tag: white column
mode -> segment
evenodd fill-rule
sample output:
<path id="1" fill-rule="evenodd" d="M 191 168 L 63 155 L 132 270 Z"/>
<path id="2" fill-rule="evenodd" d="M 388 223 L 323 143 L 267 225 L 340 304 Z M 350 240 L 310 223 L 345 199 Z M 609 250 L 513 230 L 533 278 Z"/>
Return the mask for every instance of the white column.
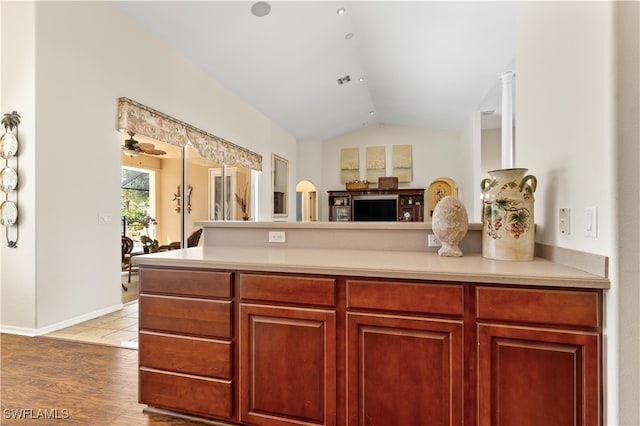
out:
<path id="1" fill-rule="evenodd" d="M 513 72 L 506 72 L 501 76 L 502 84 L 502 139 L 501 162 L 502 168 L 511 168 L 515 167 L 515 149 L 513 139 L 513 80 L 514 76 Z"/>
<path id="2" fill-rule="evenodd" d="M 188 178 L 188 147 L 192 144 L 190 141 L 182 147 L 182 181 L 180 198 L 181 204 L 181 248 L 187 248 L 188 228 L 189 221 L 188 212 L 188 187 L 189 183 Z"/>

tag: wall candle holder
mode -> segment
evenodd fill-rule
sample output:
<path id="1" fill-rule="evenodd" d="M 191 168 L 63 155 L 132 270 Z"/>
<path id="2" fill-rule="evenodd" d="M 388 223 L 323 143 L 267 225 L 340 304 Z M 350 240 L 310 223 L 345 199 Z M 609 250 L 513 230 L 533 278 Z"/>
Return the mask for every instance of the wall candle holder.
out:
<path id="1" fill-rule="evenodd" d="M 179 184 L 177 188 L 177 193 L 173 193 L 173 201 L 177 201 L 177 205 L 175 211 L 179 213 L 181 212 L 181 187 Z M 187 195 L 187 213 L 191 213 L 191 205 L 190 198 L 192 190 L 192 186 L 190 185 L 188 186 Z"/>
<path id="2" fill-rule="evenodd" d="M 0 138 L 0 155 L 5 161 L 4 167 L 0 172 L 0 189 L 4 194 L 4 200 L 0 205 L 0 224 L 4 226 L 8 247 L 16 249 L 19 235 L 18 230 L 18 176 L 19 166 L 18 155 L 19 151 L 18 134 L 18 127 L 20 123 L 20 115 L 15 111 L 12 112 L 4 114 L 1 123 L 4 128 L 4 132 Z M 9 230 L 15 228 L 15 238 L 13 241 L 9 236 Z M 15 196 L 15 201 L 10 200 L 10 194 Z M 10 160 L 15 163 L 15 168 L 11 167 Z"/>

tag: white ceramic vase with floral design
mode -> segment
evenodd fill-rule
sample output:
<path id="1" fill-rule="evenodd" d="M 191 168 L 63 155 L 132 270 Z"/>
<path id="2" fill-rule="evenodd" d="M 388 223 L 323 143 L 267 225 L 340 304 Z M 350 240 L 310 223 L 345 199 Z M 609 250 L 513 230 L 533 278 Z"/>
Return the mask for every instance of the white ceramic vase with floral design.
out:
<path id="1" fill-rule="evenodd" d="M 483 221 L 482 246 L 483 257 L 499 260 L 512 260 L 517 261 L 533 259 L 535 246 L 534 197 L 538 179 L 532 175 L 525 175 L 528 169 L 522 168 L 512 168 L 489 171 L 491 178 L 482 180 L 481 185 L 483 193 L 483 208 L 482 217 Z"/>

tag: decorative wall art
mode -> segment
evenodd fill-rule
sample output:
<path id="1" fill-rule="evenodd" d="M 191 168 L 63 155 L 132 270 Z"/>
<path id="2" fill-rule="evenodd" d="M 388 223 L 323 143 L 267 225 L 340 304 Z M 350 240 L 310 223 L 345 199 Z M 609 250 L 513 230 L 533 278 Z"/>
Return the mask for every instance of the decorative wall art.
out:
<path id="1" fill-rule="evenodd" d="M 366 150 L 366 180 L 369 182 L 377 182 L 379 177 L 383 177 L 386 176 L 385 147 L 383 146 L 379 146 L 377 147 L 367 147 Z"/>
<path id="2" fill-rule="evenodd" d="M 178 213 L 180 213 L 182 209 L 181 202 L 181 185 L 177 185 L 177 193 L 173 193 L 173 201 L 176 201 L 177 203 L 175 210 Z M 191 194 L 193 189 L 191 185 L 188 185 L 187 190 L 187 201 L 186 205 L 187 207 L 187 213 L 191 213 L 191 204 L 190 200 Z"/>
<path id="3" fill-rule="evenodd" d="M 359 167 L 360 169 L 360 164 L 359 160 L 360 152 L 359 148 L 343 148 L 341 151 L 341 183 L 345 184 L 345 183 L 354 181 L 359 180 L 360 176 Z"/>
<path id="4" fill-rule="evenodd" d="M 434 180 L 429 186 L 427 190 L 427 196 L 428 218 L 432 218 L 436 206 L 440 200 L 447 196 L 451 196 L 458 197 L 458 187 L 455 181 L 446 177 L 441 177 Z"/>
<path id="5" fill-rule="evenodd" d="M 392 171 L 391 175 L 398 177 L 399 182 L 412 182 L 412 145 L 392 145 Z"/>
<path id="6" fill-rule="evenodd" d="M 0 172 L 0 190 L 4 193 L 5 197 L 4 201 L 0 204 L 0 224 L 4 226 L 8 247 L 13 248 L 17 248 L 18 234 L 18 174 L 19 167 L 18 158 L 19 149 L 18 136 L 18 126 L 20 123 L 20 115 L 15 111 L 4 114 L 1 123 L 4 128 L 4 132 L 0 138 L 0 155 L 5 161 L 4 167 Z M 9 229 L 15 229 L 15 239 L 12 240 L 9 235 Z M 10 194 L 13 199 L 10 199 Z"/>

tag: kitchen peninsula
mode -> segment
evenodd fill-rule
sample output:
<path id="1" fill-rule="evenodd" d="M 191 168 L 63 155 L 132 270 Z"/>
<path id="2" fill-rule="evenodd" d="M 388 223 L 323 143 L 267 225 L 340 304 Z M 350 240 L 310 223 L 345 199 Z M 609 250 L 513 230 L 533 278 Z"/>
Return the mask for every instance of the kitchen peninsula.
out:
<path id="1" fill-rule="evenodd" d="M 484 259 L 480 254 L 481 226 L 473 223 L 461 246 L 465 254 L 462 258 L 439 257 L 426 243 L 431 223 L 249 222 L 198 222 L 204 229 L 204 246 L 135 257 L 140 266 L 140 402 L 156 409 L 206 417 L 233 424 L 260 425 L 361 425 L 365 424 L 434 425 L 549 424 L 600 425 L 602 421 L 602 297 L 609 285 L 604 257 L 540 246 L 541 256 L 530 262 L 509 262 Z"/>

